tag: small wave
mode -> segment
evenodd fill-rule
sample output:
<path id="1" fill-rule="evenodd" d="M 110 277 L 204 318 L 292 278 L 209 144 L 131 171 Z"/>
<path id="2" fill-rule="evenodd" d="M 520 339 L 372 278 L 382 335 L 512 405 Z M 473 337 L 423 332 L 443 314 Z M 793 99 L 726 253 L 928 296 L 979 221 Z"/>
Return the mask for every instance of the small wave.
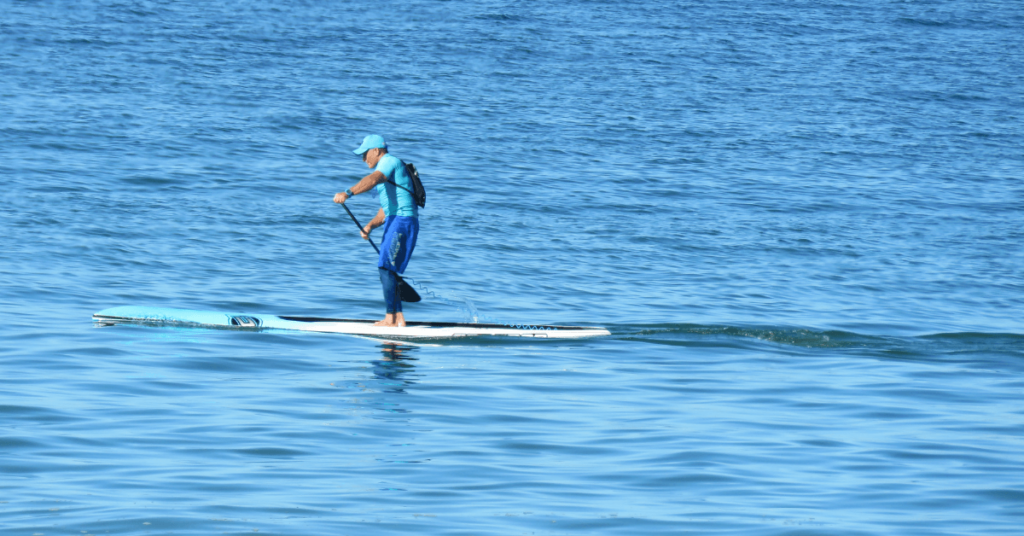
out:
<path id="1" fill-rule="evenodd" d="M 665 339 L 676 335 L 683 337 L 690 335 L 709 337 L 744 338 L 767 342 L 810 348 L 842 348 L 867 345 L 878 340 L 878 338 L 837 330 L 820 331 L 807 328 L 779 327 L 759 327 L 713 326 L 690 324 L 667 324 L 663 325 L 633 326 L 621 326 L 612 329 L 613 334 L 621 334 L 621 338 L 642 340 L 652 338 Z"/>
<path id="2" fill-rule="evenodd" d="M 519 22 L 524 20 L 524 17 L 518 15 L 499 13 L 493 13 L 489 14 L 478 15 L 474 18 L 478 20 L 489 20 L 507 22 Z"/>
<path id="3" fill-rule="evenodd" d="M 902 17 L 896 20 L 901 24 L 918 26 L 937 27 L 950 27 L 954 25 L 952 21 L 941 21 L 907 17 Z"/>
<path id="4" fill-rule="evenodd" d="M 610 327 L 612 333 L 621 339 L 649 341 L 653 343 L 686 345 L 705 344 L 712 339 L 734 341 L 752 339 L 760 342 L 806 348 L 861 348 L 909 356 L 920 355 L 948 355 L 981 352 L 1020 355 L 1024 356 L 1024 334 L 963 332 L 959 333 L 942 333 L 913 336 L 886 336 L 865 334 L 839 330 L 818 330 L 810 328 L 786 326 L 739 326 L 684 324 L 657 324 L 653 325 L 623 325 Z"/>

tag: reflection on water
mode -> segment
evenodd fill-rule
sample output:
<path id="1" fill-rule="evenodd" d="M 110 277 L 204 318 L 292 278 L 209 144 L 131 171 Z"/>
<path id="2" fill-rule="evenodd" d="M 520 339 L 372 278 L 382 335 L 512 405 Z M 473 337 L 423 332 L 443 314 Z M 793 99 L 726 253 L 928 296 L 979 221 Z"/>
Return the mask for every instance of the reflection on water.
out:
<path id="1" fill-rule="evenodd" d="M 414 346 L 395 342 L 386 342 L 379 346 L 383 357 L 379 360 L 372 361 L 372 370 L 382 393 L 405 393 L 405 388 L 416 383 L 411 377 L 415 370 L 414 363 L 417 359 L 411 356 L 418 348 Z"/>

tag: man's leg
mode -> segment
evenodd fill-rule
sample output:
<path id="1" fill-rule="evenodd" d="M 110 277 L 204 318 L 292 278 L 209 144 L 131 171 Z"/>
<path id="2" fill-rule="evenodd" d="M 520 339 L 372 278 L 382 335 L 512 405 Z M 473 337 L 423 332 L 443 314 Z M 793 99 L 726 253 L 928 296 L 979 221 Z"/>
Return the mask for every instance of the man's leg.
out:
<path id="1" fill-rule="evenodd" d="M 418 232 L 418 219 L 392 216 L 387 219 L 385 226 L 385 233 L 381 241 L 380 254 L 378 266 L 387 304 L 387 314 L 384 320 L 375 325 L 405 327 L 406 323 L 402 309 L 397 272 L 404 271 L 413 250 Z"/>
<path id="2" fill-rule="evenodd" d="M 379 326 L 400 327 L 404 327 L 405 323 L 400 296 L 398 290 L 398 279 L 395 273 L 385 268 L 378 268 L 386 305 L 386 314 L 385 319 L 374 324 Z"/>
<path id="3" fill-rule="evenodd" d="M 396 218 L 396 223 L 400 229 L 396 234 L 396 238 L 400 243 L 400 248 L 396 250 L 392 250 L 390 258 L 391 264 L 397 273 L 403 273 L 410 259 L 415 246 L 419 228 L 418 218 Z M 401 301 L 396 311 L 394 320 L 397 327 L 406 327 L 406 322 L 401 307 Z"/>

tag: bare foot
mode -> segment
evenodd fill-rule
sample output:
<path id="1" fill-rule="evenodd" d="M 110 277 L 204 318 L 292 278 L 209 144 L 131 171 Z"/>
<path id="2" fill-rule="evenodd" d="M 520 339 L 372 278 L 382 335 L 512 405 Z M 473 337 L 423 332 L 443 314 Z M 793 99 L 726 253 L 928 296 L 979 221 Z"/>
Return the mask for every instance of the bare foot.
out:
<path id="1" fill-rule="evenodd" d="M 396 327 L 395 317 L 395 313 L 388 313 L 383 320 L 374 323 L 375 326 L 386 327 Z"/>
<path id="2" fill-rule="evenodd" d="M 399 312 L 394 315 L 394 327 L 406 327 L 406 322 L 404 318 L 404 314 L 401 312 Z"/>

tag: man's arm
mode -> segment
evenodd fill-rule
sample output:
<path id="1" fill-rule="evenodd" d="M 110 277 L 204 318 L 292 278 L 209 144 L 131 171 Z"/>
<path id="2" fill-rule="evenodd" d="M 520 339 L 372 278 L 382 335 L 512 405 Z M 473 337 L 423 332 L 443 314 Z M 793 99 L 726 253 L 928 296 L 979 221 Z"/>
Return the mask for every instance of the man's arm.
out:
<path id="1" fill-rule="evenodd" d="M 369 233 L 374 229 L 382 225 L 385 221 L 385 214 L 383 209 L 379 209 L 377 214 L 361 231 L 361 235 L 363 239 L 369 239 Z"/>
<path id="2" fill-rule="evenodd" d="M 381 183 L 386 182 L 386 176 L 381 171 L 375 171 L 362 179 L 355 185 L 350 188 L 352 195 L 357 195 L 369 191 Z M 343 204 L 350 196 L 344 192 L 335 194 L 334 202 Z"/>

